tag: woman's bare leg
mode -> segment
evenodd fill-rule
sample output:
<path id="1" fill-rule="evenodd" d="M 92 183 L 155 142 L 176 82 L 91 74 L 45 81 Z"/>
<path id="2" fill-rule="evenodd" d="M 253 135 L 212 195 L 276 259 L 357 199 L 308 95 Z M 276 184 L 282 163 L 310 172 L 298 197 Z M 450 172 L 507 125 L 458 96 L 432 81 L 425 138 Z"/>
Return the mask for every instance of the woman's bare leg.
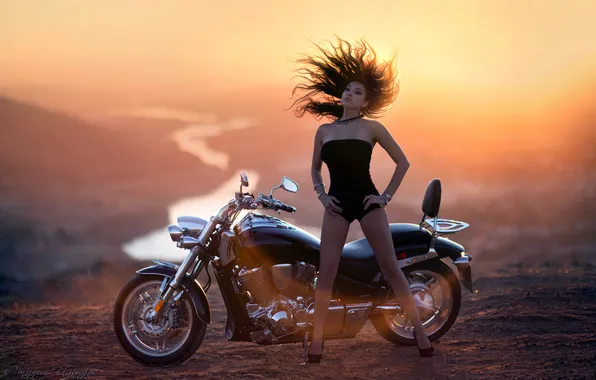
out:
<path id="1" fill-rule="evenodd" d="M 384 208 L 378 208 L 371 211 L 364 216 L 360 221 L 361 227 L 366 237 L 374 252 L 380 268 L 384 276 L 389 283 L 395 295 L 396 299 L 403 308 L 414 327 L 417 333 L 415 338 L 419 343 L 420 348 L 427 348 L 431 347 L 430 341 L 424 332 L 417 307 L 409 289 L 409 284 L 403 272 L 399 267 L 395 253 L 387 216 L 386 212 Z"/>
<path id="2" fill-rule="evenodd" d="M 320 354 L 322 350 L 322 344 L 324 333 L 324 325 L 330 302 L 332 289 L 337 272 L 342 251 L 348 234 L 350 223 L 341 216 L 332 214 L 325 209 L 322 224 L 320 254 L 319 274 L 315 291 L 315 302 L 314 325 L 312 340 L 309 353 L 316 355 Z"/>

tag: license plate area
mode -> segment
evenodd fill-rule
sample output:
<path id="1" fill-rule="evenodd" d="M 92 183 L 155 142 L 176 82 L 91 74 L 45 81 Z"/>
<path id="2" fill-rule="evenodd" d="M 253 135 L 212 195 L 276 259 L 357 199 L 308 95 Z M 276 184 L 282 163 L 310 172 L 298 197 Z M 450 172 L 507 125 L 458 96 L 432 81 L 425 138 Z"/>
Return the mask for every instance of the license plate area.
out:
<path id="1" fill-rule="evenodd" d="M 468 264 L 459 264 L 461 265 L 457 265 L 457 267 L 459 274 L 459 278 L 462 285 L 471 293 L 473 293 L 472 275 L 471 270 L 471 266 Z"/>

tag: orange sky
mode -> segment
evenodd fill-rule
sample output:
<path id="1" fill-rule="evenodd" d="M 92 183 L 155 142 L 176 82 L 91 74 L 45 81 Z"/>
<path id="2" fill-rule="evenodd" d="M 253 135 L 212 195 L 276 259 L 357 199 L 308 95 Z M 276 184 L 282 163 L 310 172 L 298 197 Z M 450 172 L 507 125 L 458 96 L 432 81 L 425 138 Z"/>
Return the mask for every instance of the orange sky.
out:
<path id="1" fill-rule="evenodd" d="M 526 102 L 529 108 L 541 105 L 555 86 L 564 86 L 566 78 L 577 80 L 575 76 L 596 67 L 596 22 L 592 19 L 596 13 L 596 2 L 576 0 L 410 1 L 323 1 L 179 1 L 63 0 L 57 1 L 0 1 L 0 87 L 37 86 L 69 86 L 107 92 L 117 92 L 141 99 L 145 94 L 181 95 L 191 97 L 207 97 L 234 89 L 257 93 L 263 88 L 278 87 L 289 91 L 293 85 L 291 60 L 302 52 L 312 51 L 309 40 L 320 43 L 336 34 L 348 39 L 366 37 L 383 57 L 398 49 L 404 86 L 400 101 L 414 106 L 431 92 L 444 96 L 447 106 L 454 95 L 490 101 L 504 99 L 511 103 Z"/>

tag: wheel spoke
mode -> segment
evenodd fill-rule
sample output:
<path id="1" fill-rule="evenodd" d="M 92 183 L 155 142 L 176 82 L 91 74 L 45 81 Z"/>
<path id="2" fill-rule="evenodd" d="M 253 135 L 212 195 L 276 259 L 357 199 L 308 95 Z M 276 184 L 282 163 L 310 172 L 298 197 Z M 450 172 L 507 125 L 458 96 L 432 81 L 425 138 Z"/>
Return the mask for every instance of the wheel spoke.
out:
<path id="1" fill-rule="evenodd" d="M 436 278 L 432 277 L 424 284 L 430 291 L 431 291 L 435 289 L 439 283 L 439 282 Z"/>
<path id="2" fill-rule="evenodd" d="M 139 294 L 139 299 L 143 304 L 147 304 L 147 302 L 146 301 L 151 299 L 151 295 L 146 291 L 144 292 Z"/>
<path id="3" fill-rule="evenodd" d="M 159 290 L 162 279 L 140 283 L 135 289 L 131 290 L 122 307 L 121 320 L 123 331 L 128 340 L 136 350 L 148 356 L 159 357 L 170 354 L 181 348 L 188 339 L 193 329 L 193 313 L 191 304 L 188 300 L 182 301 L 180 305 L 176 307 L 181 309 L 179 326 L 174 330 L 171 325 L 172 317 L 167 312 L 159 322 L 149 323 L 143 318 L 153 303 L 151 299 L 155 298 Z"/>
<path id="4" fill-rule="evenodd" d="M 404 327 L 407 329 L 405 330 L 409 329 L 410 326 L 413 327 L 413 325 L 410 320 L 409 318 L 406 318 L 404 323 Z"/>
<path id="5" fill-rule="evenodd" d="M 429 335 L 437 332 L 448 322 L 453 306 L 453 299 L 451 285 L 443 277 L 444 275 L 431 270 L 421 269 L 413 272 L 407 273 L 407 278 L 410 284 L 410 289 L 415 300 L 423 326 Z M 396 316 L 386 316 L 387 326 L 396 334 L 406 339 L 412 339 L 412 330 L 414 326 L 407 316 L 404 318 L 396 318 Z"/>

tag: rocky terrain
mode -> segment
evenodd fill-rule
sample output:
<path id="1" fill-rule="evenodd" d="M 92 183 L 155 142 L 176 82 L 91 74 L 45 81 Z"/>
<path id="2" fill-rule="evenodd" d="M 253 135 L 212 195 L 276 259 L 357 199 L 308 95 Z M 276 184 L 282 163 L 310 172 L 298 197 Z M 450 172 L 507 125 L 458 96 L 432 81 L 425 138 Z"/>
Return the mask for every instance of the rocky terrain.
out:
<path id="1" fill-rule="evenodd" d="M 394 131 L 415 165 L 388 210 L 391 222 L 418 222 L 425 184 L 434 177 L 442 178 L 444 193 L 440 216 L 469 222 L 472 227 L 454 237 L 473 256 L 474 294 L 465 294 L 459 321 L 435 346 L 439 353 L 430 359 L 420 359 L 414 348 L 393 346 L 378 335 L 369 323 L 355 339 L 328 342 L 321 366 L 299 366 L 300 346 L 295 344 L 268 347 L 228 342 L 222 334 L 227 312 L 216 287 L 208 291 L 214 320 L 200 349 L 190 360 L 177 368 L 153 369 L 136 364 L 120 347 L 111 326 L 111 313 L 117 292 L 135 270 L 148 264 L 126 257 L 121 244 L 167 223 L 167 207 L 175 200 L 204 193 L 231 177 L 236 170 L 254 170 L 260 174 L 259 192 L 267 192 L 286 174 L 302 186 L 298 194 L 276 193 L 282 200 L 299 208 L 291 222 L 312 226 L 320 225 L 321 210 L 311 189 L 309 176 L 312 131 L 263 125 L 209 137 L 209 146 L 229 153 L 228 170 L 202 164 L 196 157 L 180 151 L 168 136 L 184 124 L 175 120 L 155 121 L 127 118 L 105 126 L 7 98 L 0 98 L 0 339 L 0 378 L 208 378 L 213 379 L 246 378 L 298 379 L 311 378 L 496 379 L 596 378 L 596 266 L 596 157 L 593 150 L 595 118 L 587 114 L 578 128 L 561 131 L 560 144 L 510 140 L 470 147 L 458 141 L 430 153 L 418 133 Z M 373 180 L 383 187 L 392 175 L 392 161 L 377 147 L 374 154 Z M 348 241 L 362 236 L 358 226 L 353 224 Z M 491 151 L 485 156 L 478 154 L 484 149 Z M 483 158 L 469 160 L 466 155 Z"/>

